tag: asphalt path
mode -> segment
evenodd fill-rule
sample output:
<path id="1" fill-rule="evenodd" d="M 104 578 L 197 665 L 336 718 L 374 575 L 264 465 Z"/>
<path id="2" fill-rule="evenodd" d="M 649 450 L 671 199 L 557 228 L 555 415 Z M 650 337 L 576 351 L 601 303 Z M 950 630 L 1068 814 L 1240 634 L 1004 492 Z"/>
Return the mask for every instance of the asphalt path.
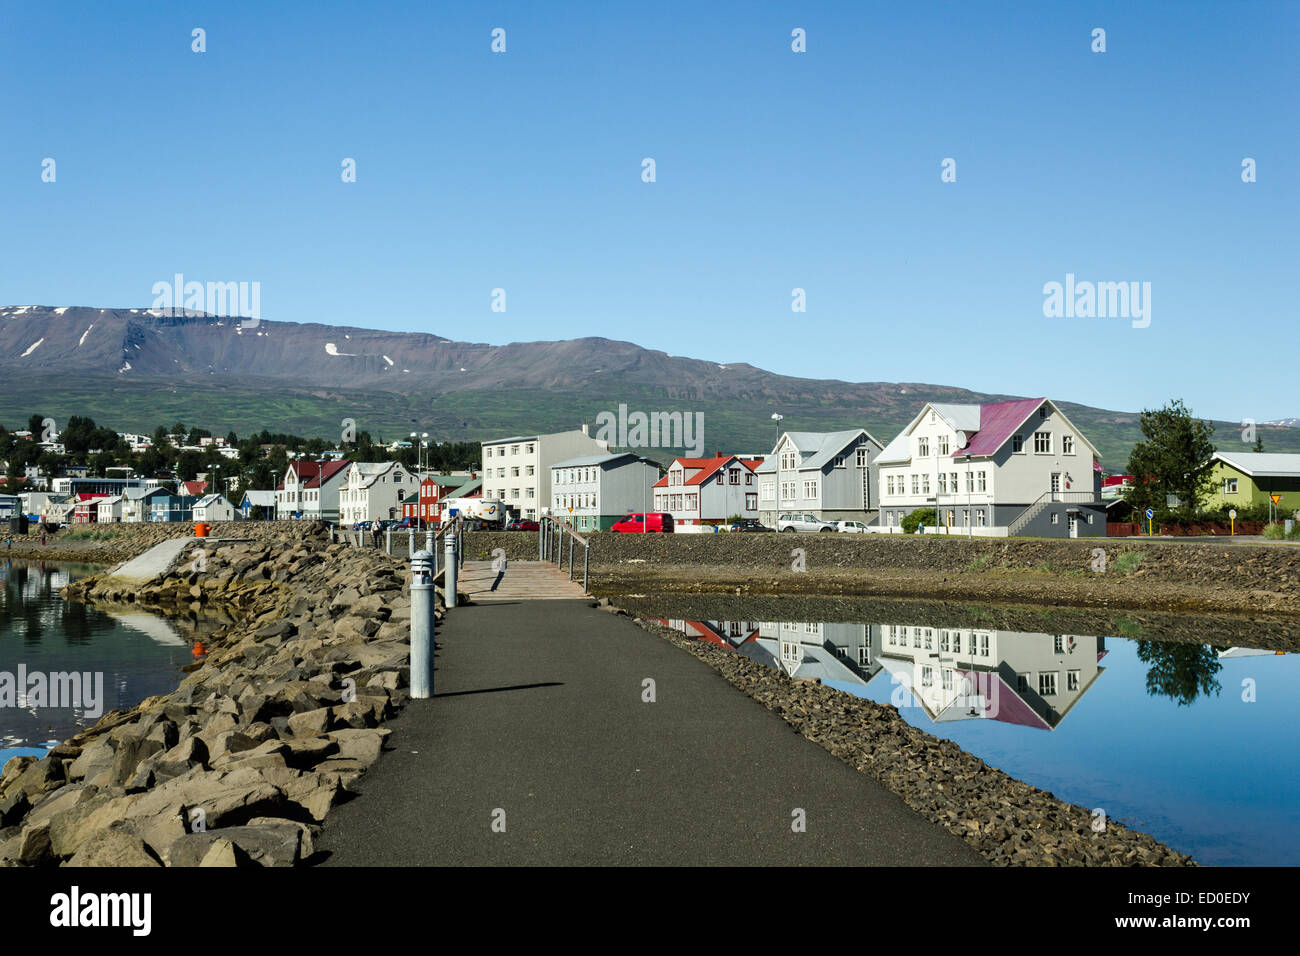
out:
<path id="1" fill-rule="evenodd" d="M 627 620 L 578 601 L 523 601 L 454 608 L 438 634 L 434 698 L 412 702 L 390 723 L 389 749 L 359 782 L 360 795 L 334 808 L 317 843 L 325 865 L 979 865 L 985 861 L 959 838 L 915 813 L 879 783 L 838 760 L 730 684 L 708 665 Z M 654 701 L 647 702 L 647 679 L 652 680 Z"/>

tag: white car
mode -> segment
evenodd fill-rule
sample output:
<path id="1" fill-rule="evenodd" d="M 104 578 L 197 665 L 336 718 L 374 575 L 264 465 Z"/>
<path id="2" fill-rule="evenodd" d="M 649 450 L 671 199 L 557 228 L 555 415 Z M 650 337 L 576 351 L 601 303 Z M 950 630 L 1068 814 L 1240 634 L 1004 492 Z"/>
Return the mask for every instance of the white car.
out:
<path id="1" fill-rule="evenodd" d="M 777 522 L 777 532 L 833 532 L 837 530 L 836 525 L 822 520 L 809 513 L 786 513 L 779 516 Z"/>
<path id="2" fill-rule="evenodd" d="M 842 533 L 868 533 L 868 527 L 864 522 L 849 520 L 842 520 L 835 522 L 838 531 Z"/>

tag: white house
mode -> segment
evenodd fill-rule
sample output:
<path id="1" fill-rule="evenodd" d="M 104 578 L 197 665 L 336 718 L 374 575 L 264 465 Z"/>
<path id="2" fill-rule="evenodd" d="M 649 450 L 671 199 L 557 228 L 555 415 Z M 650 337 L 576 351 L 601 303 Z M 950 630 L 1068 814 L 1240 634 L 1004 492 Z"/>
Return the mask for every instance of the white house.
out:
<path id="1" fill-rule="evenodd" d="M 555 464 L 572 458 L 608 454 L 609 442 L 590 437 L 585 424 L 582 429 L 542 435 L 522 436 L 482 442 L 482 462 L 483 498 L 502 500 L 510 510 L 518 512 L 521 517 L 534 519 L 550 508 L 552 499 L 551 470 Z"/>
<path id="2" fill-rule="evenodd" d="M 707 458 L 677 458 L 668 466 L 667 473 L 654 484 L 654 511 L 671 513 L 675 524 L 718 524 L 735 515 L 745 518 L 759 518 L 758 480 L 754 472 L 763 464 L 763 459 L 742 459 L 732 455 Z"/>
<path id="3" fill-rule="evenodd" d="M 769 457 L 757 469 L 759 480 L 759 519 L 773 529 L 779 516 L 784 513 L 806 513 L 828 521 L 849 519 L 866 520 L 873 518 L 877 507 L 874 476 L 881 444 L 863 428 L 827 433 L 787 432 L 782 434 Z"/>
<path id="4" fill-rule="evenodd" d="M 333 522 L 339 518 L 339 494 L 345 483 L 350 462 L 344 459 L 321 461 L 300 460 L 289 463 L 284 476 L 276 491 L 275 511 L 277 518 L 287 519 L 297 517 L 307 520 L 321 519 Z"/>
<path id="5" fill-rule="evenodd" d="M 981 404 L 928 403 L 878 457 L 878 485 L 881 508 L 878 530 L 900 532 L 902 519 L 916 509 L 936 509 L 935 525 L 926 532 L 995 536 L 1024 535 L 1051 537 L 1106 536 L 1106 518 L 1101 496 L 1101 471 L 1098 451 L 1050 399 L 1040 398 Z"/>
<path id="6" fill-rule="evenodd" d="M 235 520 L 236 510 L 233 504 L 220 494 L 211 494 L 203 497 L 194 503 L 192 510 L 192 517 L 194 521 L 212 522 L 227 522 Z"/>
<path id="7" fill-rule="evenodd" d="M 108 523 L 117 523 L 123 521 L 123 503 L 124 499 L 122 495 L 114 495 L 100 499 L 96 502 L 97 512 L 96 521 L 101 524 Z"/>
<path id="8" fill-rule="evenodd" d="M 400 518 L 404 499 L 419 494 L 419 478 L 397 462 L 364 463 L 351 461 L 345 470 L 344 482 L 339 491 L 339 519 L 341 524 L 348 525 L 365 520 Z"/>

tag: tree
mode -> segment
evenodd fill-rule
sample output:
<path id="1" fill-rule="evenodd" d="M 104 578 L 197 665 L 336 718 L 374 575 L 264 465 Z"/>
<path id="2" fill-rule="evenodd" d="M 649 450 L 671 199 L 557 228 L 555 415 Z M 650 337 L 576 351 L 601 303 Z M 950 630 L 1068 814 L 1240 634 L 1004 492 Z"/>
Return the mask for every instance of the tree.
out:
<path id="1" fill-rule="evenodd" d="M 1175 495 L 1184 507 L 1193 508 L 1211 491 L 1211 458 L 1216 448 L 1212 441 L 1213 425 L 1193 417 L 1180 398 L 1157 410 L 1143 410 L 1140 416 L 1140 427 L 1145 439 L 1134 446 L 1128 459 L 1128 472 L 1134 476 L 1134 486 L 1125 498 L 1138 509 L 1166 507 L 1166 496 Z"/>
<path id="2" fill-rule="evenodd" d="M 1189 705 L 1201 695 L 1209 696 L 1218 694 L 1222 688 L 1215 676 L 1223 667 L 1214 649 L 1210 646 L 1178 643 L 1165 643 L 1142 639 L 1135 641 L 1138 660 L 1149 665 L 1146 679 L 1147 691 L 1152 696 L 1164 696 L 1176 701 L 1180 707 Z"/>
<path id="3" fill-rule="evenodd" d="M 1262 438 L 1262 434 L 1257 432 L 1254 448 L 1254 452 L 1258 453 L 1262 453 L 1264 449 Z"/>
<path id="4" fill-rule="evenodd" d="M 44 416 L 40 414 L 34 414 L 29 418 L 27 430 L 31 432 L 34 437 L 42 435 L 43 429 Z"/>

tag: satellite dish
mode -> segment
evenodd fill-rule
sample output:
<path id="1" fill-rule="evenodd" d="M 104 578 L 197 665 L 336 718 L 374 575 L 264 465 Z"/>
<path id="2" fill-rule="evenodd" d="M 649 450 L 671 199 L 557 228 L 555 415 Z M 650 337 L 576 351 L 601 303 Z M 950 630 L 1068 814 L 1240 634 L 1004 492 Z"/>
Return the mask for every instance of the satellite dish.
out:
<path id="1" fill-rule="evenodd" d="M 966 447 L 969 441 L 969 438 L 966 432 L 962 430 L 958 430 L 955 434 L 955 438 L 958 448 L 962 448 Z"/>

